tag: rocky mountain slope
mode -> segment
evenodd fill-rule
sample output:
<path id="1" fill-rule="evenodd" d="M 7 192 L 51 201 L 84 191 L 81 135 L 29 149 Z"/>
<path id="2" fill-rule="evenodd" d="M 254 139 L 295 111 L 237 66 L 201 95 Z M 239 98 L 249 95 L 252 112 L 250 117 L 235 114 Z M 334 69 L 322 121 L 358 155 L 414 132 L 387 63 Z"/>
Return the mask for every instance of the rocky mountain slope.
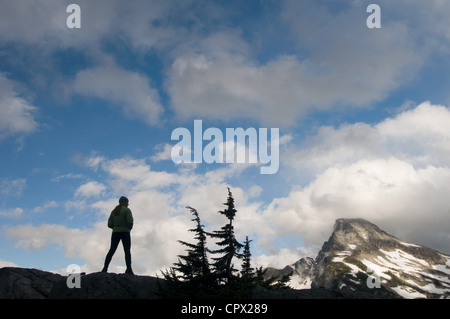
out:
<path id="1" fill-rule="evenodd" d="M 294 288 L 324 288 L 328 290 L 338 290 L 343 293 L 360 292 L 382 297 L 387 296 L 406 298 L 450 298 L 450 256 L 438 252 L 429 248 L 404 242 L 380 229 L 375 225 L 363 219 L 338 219 L 335 224 L 333 233 L 325 243 L 315 259 L 309 258 L 303 258 L 293 264 L 279 270 L 269 268 L 268 275 L 273 276 L 281 276 L 293 271 L 290 285 Z"/>

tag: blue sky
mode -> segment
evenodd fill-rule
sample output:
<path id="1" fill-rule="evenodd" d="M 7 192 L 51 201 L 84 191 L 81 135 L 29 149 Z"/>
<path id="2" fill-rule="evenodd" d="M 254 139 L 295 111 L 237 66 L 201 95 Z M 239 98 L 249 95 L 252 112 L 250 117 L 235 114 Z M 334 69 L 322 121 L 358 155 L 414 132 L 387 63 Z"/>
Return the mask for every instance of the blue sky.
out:
<path id="1" fill-rule="evenodd" d="M 282 267 L 305 256 L 315 257 L 338 217 L 364 217 L 400 238 L 450 254 L 449 235 L 450 148 L 449 71 L 450 34 L 446 13 L 450 11 L 450 4 L 440 1 L 224 1 L 65 1 L 43 0 L 27 2 L 4 0 L 0 4 L 0 167 L 0 265 L 15 265 L 63 272 L 70 263 L 77 263 L 87 272 L 100 270 L 109 245 L 110 230 L 106 226 L 107 217 L 121 195 L 127 195 L 137 224 L 132 234 L 133 266 L 137 274 L 155 274 L 171 265 L 183 250 L 176 240 L 192 240 L 187 230 L 192 226 L 186 204 L 196 208 L 209 231 L 220 228 L 224 222 L 218 213 L 231 187 L 238 211 L 235 229 L 242 242 L 247 234 L 253 241 L 252 251 L 255 264 Z M 279 128 L 279 170 L 273 175 L 260 175 L 260 164 L 176 164 L 171 160 L 172 132 L 182 126 L 193 132 L 195 119 L 202 120 L 204 130 L 215 126 L 225 134 L 226 128 Z M 373 2 L 381 8 L 381 29 L 368 29 L 366 7 Z M 66 8 L 73 2 L 81 8 L 81 28 L 68 29 Z M 113 261 L 112 271 L 123 271 L 123 254 L 119 249 Z"/>

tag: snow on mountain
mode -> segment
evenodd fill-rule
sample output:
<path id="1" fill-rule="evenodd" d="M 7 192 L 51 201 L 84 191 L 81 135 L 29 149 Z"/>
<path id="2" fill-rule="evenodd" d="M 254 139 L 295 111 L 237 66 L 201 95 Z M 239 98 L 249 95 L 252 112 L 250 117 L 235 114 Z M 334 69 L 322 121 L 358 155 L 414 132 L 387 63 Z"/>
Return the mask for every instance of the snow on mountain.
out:
<path id="1" fill-rule="evenodd" d="M 323 288 L 345 292 L 371 294 L 384 297 L 389 296 L 404 298 L 450 298 L 450 256 L 438 252 L 429 248 L 404 242 L 378 228 L 377 226 L 363 219 L 337 219 L 335 224 L 333 233 L 325 243 L 315 259 L 309 258 L 302 258 L 297 262 L 284 268 L 282 273 L 278 271 L 279 275 L 284 275 L 292 271 L 290 286 L 296 289 Z M 277 274 L 277 270 L 271 269 L 271 276 Z"/>

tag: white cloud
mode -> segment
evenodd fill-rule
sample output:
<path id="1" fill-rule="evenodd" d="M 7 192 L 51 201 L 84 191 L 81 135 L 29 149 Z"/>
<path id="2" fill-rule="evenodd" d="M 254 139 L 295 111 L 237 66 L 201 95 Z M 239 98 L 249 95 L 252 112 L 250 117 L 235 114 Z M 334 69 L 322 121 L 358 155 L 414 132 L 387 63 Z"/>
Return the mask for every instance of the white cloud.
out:
<path id="1" fill-rule="evenodd" d="M 305 242 L 318 245 L 327 238 L 335 218 L 346 217 L 362 217 L 379 224 L 379 226 L 403 239 L 430 246 L 448 253 L 450 249 L 445 239 L 449 231 L 445 225 L 448 224 L 450 202 L 445 194 L 450 191 L 450 171 L 447 166 L 450 153 L 450 131 L 447 124 L 450 117 L 449 108 L 425 102 L 414 108 L 403 112 L 374 125 L 359 123 L 342 125 L 338 128 L 322 127 L 315 136 L 300 145 L 291 144 L 280 160 L 302 175 L 308 170 L 310 181 L 306 187 L 293 191 L 286 198 L 276 199 L 265 213 L 265 217 L 278 216 L 270 223 L 281 229 L 273 233 L 301 234 Z"/>
<path id="2" fill-rule="evenodd" d="M 16 264 L 8 261 L 0 260 L 0 268 L 7 267 L 20 267 Z"/>
<path id="3" fill-rule="evenodd" d="M 95 198 L 100 196 L 104 193 L 106 189 L 105 185 L 96 181 L 90 181 L 78 187 L 78 188 L 75 193 L 75 196 L 80 197 L 86 197 L 84 198 L 91 197 L 95 197 Z"/>
<path id="4" fill-rule="evenodd" d="M 75 93 L 107 100 L 118 104 L 121 108 L 126 117 L 139 119 L 150 125 L 158 124 L 163 109 L 160 103 L 158 91 L 151 87 L 150 82 L 146 76 L 138 73 L 126 70 L 114 65 L 103 66 L 96 67 L 78 72 L 73 83 L 73 89 Z"/>
<path id="5" fill-rule="evenodd" d="M 19 207 L 16 208 L 12 209 L 0 209 L 0 216 L 4 217 L 13 218 L 17 218 L 23 215 L 23 209 Z"/>
<path id="6" fill-rule="evenodd" d="M 359 160 L 368 159 L 388 158 L 393 156 L 422 167 L 427 165 L 446 166 L 450 157 L 450 130 L 447 124 L 450 120 L 450 111 L 445 106 L 433 105 L 429 102 L 424 102 L 414 108 L 402 112 L 391 118 L 386 119 L 374 125 L 364 123 L 344 124 L 337 128 L 326 126 L 321 127 L 315 135 L 303 141 L 301 145 L 290 143 L 281 156 L 281 160 L 284 164 L 296 167 L 300 170 L 309 170 L 311 174 L 318 173 L 331 166 L 348 165 Z"/>
<path id="7" fill-rule="evenodd" d="M 63 250 L 66 257 L 71 258 L 84 258 L 91 267 L 88 271 L 99 271 L 96 267 L 101 267 L 100 261 L 102 257 L 103 251 L 107 252 L 109 244 L 108 240 L 109 238 L 107 229 L 103 229 L 100 225 L 94 225 L 93 228 L 80 230 L 81 229 L 72 229 L 62 225 L 50 224 L 44 224 L 37 226 L 27 224 L 4 229 L 8 236 L 15 239 L 17 248 L 33 251 L 38 251 L 50 245 L 59 244 Z M 102 246 L 100 243 L 104 243 Z"/>
<path id="8" fill-rule="evenodd" d="M 149 165 L 147 164 L 145 159 L 135 159 L 128 157 L 117 159 L 107 160 L 102 163 L 102 169 L 109 174 L 112 179 L 111 187 L 115 193 L 128 193 L 142 190 L 162 187 L 166 187 L 179 182 L 177 176 L 163 171 L 153 171 Z"/>
<path id="9" fill-rule="evenodd" d="M 79 179 L 83 177 L 81 174 L 75 174 L 70 173 L 66 174 L 60 175 L 54 178 L 51 179 L 53 180 L 51 181 L 58 182 L 65 179 Z"/>
<path id="10" fill-rule="evenodd" d="M 29 103 L 26 99 L 20 96 L 15 89 L 15 83 L 7 78 L 2 74 L 0 72 L 0 111 L 2 115 L 0 118 L 0 139 L 12 135 L 32 133 L 36 130 L 38 124 L 35 119 L 37 108 Z"/>
<path id="11" fill-rule="evenodd" d="M 404 157 L 418 165 L 426 165 L 430 164 L 440 166 L 446 166 L 450 159 L 450 128 L 448 124 L 450 120 L 450 112 L 448 108 L 440 105 L 433 105 L 429 102 L 425 102 L 411 110 L 401 113 L 394 118 L 385 120 L 375 127 L 379 133 L 380 137 L 391 153 Z"/>
<path id="12" fill-rule="evenodd" d="M 54 2 L 50 0 L 41 0 L 32 3 L 30 2 L 17 3 L 12 1 L 5 1 L 2 5 L 2 9 L 0 13 L 0 19 L 2 23 L 0 26 L 2 30 L 0 40 L 7 42 L 13 42 L 17 41 L 31 45 L 41 45 L 44 47 L 50 43 L 56 44 L 60 44 L 64 36 L 68 38 L 69 32 L 61 33 L 68 30 L 65 24 L 66 18 L 66 7 L 63 2 Z M 59 41 L 54 43 L 55 39 Z"/>
<path id="13" fill-rule="evenodd" d="M 5 197 L 19 197 L 23 194 L 22 193 L 26 186 L 26 180 L 25 178 L 21 178 L 12 180 L 4 178 L 1 180 L 0 189 L 0 194 Z"/>
<path id="14" fill-rule="evenodd" d="M 293 124 L 296 118 L 305 113 L 304 94 L 302 84 L 306 84 L 302 78 L 302 67 L 295 57 L 291 56 L 282 57 L 266 65 L 256 66 L 241 56 L 232 56 L 225 53 L 225 57 L 221 57 L 211 60 L 202 55 L 194 57 L 188 56 L 180 57 L 173 63 L 168 82 L 168 90 L 171 94 L 172 104 L 176 111 L 177 116 L 184 118 L 196 117 L 229 120 L 240 118 L 246 118 L 255 119 L 265 124 Z"/>
<path id="15" fill-rule="evenodd" d="M 388 154 L 385 146 L 381 143 L 379 134 L 373 126 L 363 123 L 357 123 L 353 124 L 345 124 L 337 128 L 325 126 L 319 128 L 317 134 L 304 140 L 301 145 L 292 143 L 285 148 L 282 155 L 280 155 L 280 161 L 286 165 L 293 167 L 309 172 L 311 176 L 331 166 L 349 164 L 359 159 L 368 159 L 382 157 Z"/>
<path id="16" fill-rule="evenodd" d="M 407 44 L 402 46 L 397 39 L 405 37 L 402 29 L 400 34 L 392 35 L 382 41 L 377 54 L 371 46 L 362 45 L 354 39 L 350 46 L 342 45 L 347 51 L 341 52 L 342 60 L 335 60 L 336 49 L 326 44 L 327 51 L 334 55 L 323 58 L 327 61 L 316 61 L 314 57 L 306 61 L 300 61 L 298 57 L 291 55 L 280 56 L 264 64 L 260 64 L 242 55 L 224 52 L 217 57 L 210 58 L 206 55 L 181 55 L 173 64 L 169 74 L 168 87 L 173 107 L 181 118 L 197 117 L 230 120 L 238 118 L 248 118 L 256 120 L 265 125 L 293 125 L 301 117 L 314 108 L 328 110 L 342 104 L 359 107 L 367 105 L 382 98 L 408 78 L 405 74 L 417 68 L 418 60 Z M 324 44 L 324 37 L 334 37 L 332 32 L 329 36 L 318 36 Z M 343 29 L 342 34 L 349 33 Z M 377 39 L 374 43 L 381 43 Z"/>
<path id="17" fill-rule="evenodd" d="M 151 160 L 156 162 L 164 160 L 171 160 L 171 154 L 173 145 L 166 143 L 164 144 L 159 145 L 154 149 L 158 152 L 156 154 L 151 156 Z"/>
<path id="18" fill-rule="evenodd" d="M 259 267 L 272 267 L 281 269 L 288 265 L 292 264 L 299 260 L 299 257 L 310 257 L 314 258 L 317 253 L 317 250 L 311 250 L 301 247 L 299 248 L 285 248 L 277 250 L 274 254 L 270 255 L 264 255 L 256 256 L 252 262 L 254 266 Z"/>
<path id="19" fill-rule="evenodd" d="M 372 32 L 365 26 L 365 8 L 358 4 L 348 6 L 343 12 L 335 13 L 313 1 L 283 1 L 281 18 L 289 27 L 289 33 L 282 35 L 292 41 L 295 48 L 287 54 L 282 53 L 263 62 L 258 61 L 241 34 L 235 30 L 221 31 L 202 40 L 197 40 L 195 49 L 180 50 L 169 71 L 166 86 L 171 98 L 172 107 L 176 110 L 176 115 L 183 119 L 194 117 L 210 118 L 218 120 L 229 120 L 249 118 L 271 126 L 295 125 L 299 119 L 312 110 L 332 110 L 338 107 L 366 107 L 384 98 L 391 92 L 402 85 L 411 81 L 427 57 L 427 52 L 409 35 L 414 32 L 407 23 L 386 21 L 382 29 Z M 245 42 L 240 50 L 232 44 Z M 208 43 L 215 43 L 214 48 Z"/>
<path id="20" fill-rule="evenodd" d="M 33 209 L 33 212 L 38 213 L 44 212 L 45 211 L 50 208 L 53 208 L 58 207 L 58 203 L 55 201 L 46 201 L 42 206 L 38 206 Z"/>
<path id="21" fill-rule="evenodd" d="M 448 253 L 450 249 L 447 242 L 442 241 L 448 231 L 450 201 L 446 195 L 450 190 L 450 169 L 431 166 L 424 169 L 416 169 L 410 164 L 394 158 L 374 160 L 362 160 L 350 165 L 329 168 L 322 173 L 309 185 L 303 189 L 294 191 L 285 198 L 276 199 L 264 214 L 268 224 L 274 228 L 273 236 L 284 234 L 299 235 L 306 245 L 321 245 L 328 237 L 335 219 L 343 217 L 361 217 L 369 220 L 402 239 L 429 246 Z"/>
<path id="22" fill-rule="evenodd" d="M 79 162 L 91 168 L 96 171 L 99 167 L 106 159 L 104 156 L 96 154 L 91 154 L 91 156 L 90 156 L 85 159 Z"/>

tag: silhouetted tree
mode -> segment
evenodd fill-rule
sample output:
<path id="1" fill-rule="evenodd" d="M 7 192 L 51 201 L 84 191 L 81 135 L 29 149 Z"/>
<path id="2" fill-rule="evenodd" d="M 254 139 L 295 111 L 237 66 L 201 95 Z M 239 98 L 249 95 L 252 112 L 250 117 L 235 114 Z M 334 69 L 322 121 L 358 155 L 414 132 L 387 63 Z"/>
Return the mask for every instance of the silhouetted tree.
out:
<path id="1" fill-rule="evenodd" d="M 237 212 L 234 205 L 234 199 L 228 187 L 228 195 L 224 210 L 218 212 L 228 218 L 228 223 L 219 230 L 211 233 L 206 232 L 196 209 L 186 206 L 194 217 L 195 227 L 188 230 L 195 233 L 196 244 L 194 244 L 179 240 L 180 244 L 187 247 L 187 255 L 178 255 L 178 262 L 168 270 L 162 272 L 168 288 L 161 288 L 161 296 L 168 298 L 192 299 L 199 298 L 203 299 L 216 298 L 248 298 L 250 292 L 258 285 L 270 289 L 281 289 L 288 288 L 287 283 L 292 274 L 279 278 L 264 279 L 265 271 L 261 267 L 255 270 L 251 265 L 250 241 L 247 235 L 244 246 L 236 240 L 233 225 L 233 221 Z M 232 261 L 233 257 L 242 258 L 242 267 L 240 275 L 232 275 L 237 271 L 233 266 Z M 219 241 L 216 244 L 221 248 L 211 251 L 207 248 L 207 235 Z M 213 259 L 214 263 L 210 264 L 207 257 L 208 252 L 222 255 Z M 239 250 L 244 247 L 243 253 L 239 255 Z"/>
<path id="2" fill-rule="evenodd" d="M 211 276 L 209 263 L 207 256 L 206 233 L 199 217 L 197 210 L 189 206 L 187 207 L 195 218 L 191 220 L 195 222 L 196 227 L 188 230 L 195 233 L 196 244 L 192 244 L 184 241 L 179 240 L 178 242 L 187 247 L 187 255 L 178 255 L 178 262 L 168 270 L 162 272 L 170 289 L 161 294 L 171 298 L 203 298 L 209 296 L 215 284 L 214 278 Z"/>
<path id="3" fill-rule="evenodd" d="M 210 273 L 209 265 L 207 256 L 206 235 L 204 229 L 204 225 L 202 225 L 197 210 L 189 206 L 186 206 L 194 216 L 192 220 L 197 224 L 195 228 L 188 230 L 195 233 L 194 237 L 198 242 L 194 244 L 179 240 L 178 242 L 190 249 L 187 250 L 188 254 L 184 256 L 179 255 L 179 262 L 174 264 L 175 265 L 174 269 L 182 273 L 182 278 L 187 280 L 196 278 L 197 277 L 204 277 L 209 275 Z"/>
<path id="4" fill-rule="evenodd" d="M 219 281 L 225 281 L 227 284 L 232 279 L 234 271 L 232 261 L 233 257 L 241 257 L 237 252 L 244 246 L 236 240 L 234 232 L 233 221 L 237 211 L 234 205 L 234 199 L 229 188 L 228 189 L 228 195 L 227 202 L 223 204 L 227 207 L 222 211 L 218 212 L 228 218 L 228 223 L 219 230 L 212 233 L 207 233 L 210 237 L 218 239 L 217 245 L 222 248 L 210 252 L 213 254 L 222 254 L 222 256 L 216 258 L 212 258 L 214 261 L 213 265 L 214 273 Z"/>
<path id="5" fill-rule="evenodd" d="M 246 277 L 248 278 L 254 276 L 254 268 L 251 267 L 251 259 L 250 244 L 251 240 L 248 239 L 248 236 L 246 236 L 246 240 L 244 244 L 244 248 L 242 256 L 243 260 L 242 266 L 241 275 L 244 279 Z"/>

